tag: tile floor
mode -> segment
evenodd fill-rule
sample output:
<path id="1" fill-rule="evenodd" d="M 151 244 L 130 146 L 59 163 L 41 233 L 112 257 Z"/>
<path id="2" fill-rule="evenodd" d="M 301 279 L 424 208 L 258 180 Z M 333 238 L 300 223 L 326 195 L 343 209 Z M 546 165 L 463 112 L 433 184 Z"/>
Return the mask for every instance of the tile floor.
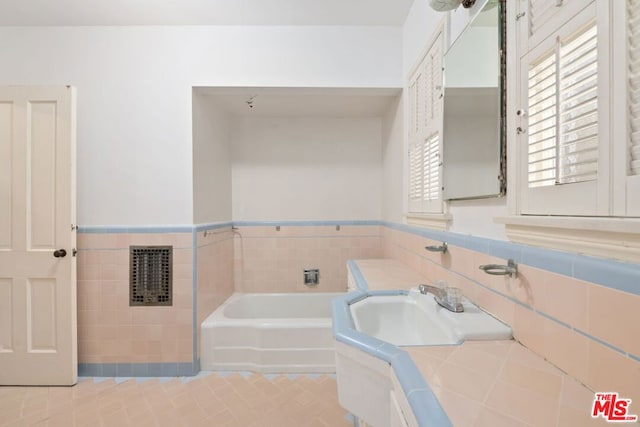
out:
<path id="1" fill-rule="evenodd" d="M 281 375 L 201 373 L 198 377 L 184 378 L 82 378 L 75 387 L 0 387 L 0 426 L 97 427 L 101 426 L 134 427 L 157 426 L 196 426 L 284 427 L 291 426 L 326 427 L 353 426 L 350 416 L 338 405 L 336 382 L 333 377 L 325 375 Z"/>

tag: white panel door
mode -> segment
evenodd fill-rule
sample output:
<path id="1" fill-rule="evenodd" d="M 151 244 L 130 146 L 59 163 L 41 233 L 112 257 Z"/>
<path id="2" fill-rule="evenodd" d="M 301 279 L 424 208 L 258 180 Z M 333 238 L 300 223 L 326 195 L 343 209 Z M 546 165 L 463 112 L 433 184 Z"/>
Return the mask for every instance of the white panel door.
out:
<path id="1" fill-rule="evenodd" d="M 75 95 L 72 87 L 0 87 L 0 385 L 71 385 L 77 383 L 76 260 L 73 253 L 76 242 L 75 231 L 71 229 L 75 221 Z"/>

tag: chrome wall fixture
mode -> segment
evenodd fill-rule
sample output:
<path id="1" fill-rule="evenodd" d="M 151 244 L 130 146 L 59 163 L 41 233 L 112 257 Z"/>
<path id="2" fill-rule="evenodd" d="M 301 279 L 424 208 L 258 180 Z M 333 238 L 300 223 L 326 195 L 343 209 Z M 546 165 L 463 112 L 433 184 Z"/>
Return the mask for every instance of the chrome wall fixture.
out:
<path id="1" fill-rule="evenodd" d="M 478 267 L 487 274 L 494 275 L 508 275 L 512 278 L 517 277 L 517 264 L 513 259 L 509 259 L 507 265 L 493 264 L 482 265 Z"/>
<path id="2" fill-rule="evenodd" d="M 445 253 L 448 251 L 448 246 L 446 242 L 442 242 L 442 244 L 438 246 L 436 245 L 431 246 L 427 246 L 424 248 L 428 251 L 433 252 L 440 252 L 444 254 Z"/>
<path id="3" fill-rule="evenodd" d="M 316 286 L 319 284 L 320 274 L 319 269 L 304 269 L 303 274 L 303 281 L 304 285 L 309 286 Z"/>

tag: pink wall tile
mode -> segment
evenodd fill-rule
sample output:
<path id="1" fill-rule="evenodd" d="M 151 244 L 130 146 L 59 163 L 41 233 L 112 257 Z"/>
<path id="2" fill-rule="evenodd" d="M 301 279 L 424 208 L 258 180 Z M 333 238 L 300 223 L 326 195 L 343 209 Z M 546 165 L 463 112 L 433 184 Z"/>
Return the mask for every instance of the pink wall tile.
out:
<path id="1" fill-rule="evenodd" d="M 583 331 L 587 330 L 587 321 L 589 308 L 587 301 L 589 288 L 598 287 L 586 282 L 561 275 L 553 273 L 547 273 L 546 279 L 543 283 L 543 299 L 540 310 L 578 329 Z"/>
<path id="2" fill-rule="evenodd" d="M 475 290 L 473 289 L 466 293 L 467 297 L 471 297 L 472 301 L 476 302 L 479 306 L 499 319 L 508 324 L 514 329 L 516 329 L 518 324 L 517 315 L 519 306 L 517 306 L 506 298 L 480 286 L 476 286 Z"/>
<path id="3" fill-rule="evenodd" d="M 544 319 L 531 310 L 520 306 L 516 306 L 514 323 L 512 325 L 514 337 L 524 345 L 533 351 L 538 354 L 543 354 L 545 342 L 544 339 Z"/>
<path id="4" fill-rule="evenodd" d="M 544 301 L 544 290 L 543 286 L 546 279 L 547 273 L 541 270 L 524 265 L 518 267 L 518 277 L 507 282 L 508 287 L 507 291 L 508 295 L 529 306 L 535 308 L 540 308 Z"/>
<path id="5" fill-rule="evenodd" d="M 612 344 L 623 350 L 640 357 L 640 308 L 640 296 L 629 294 L 624 292 L 595 285 L 588 286 L 588 321 L 587 332 Z"/>
<path id="6" fill-rule="evenodd" d="M 234 234 L 230 230 L 226 232 L 217 232 L 199 240 L 197 257 L 198 263 L 197 267 L 198 271 L 197 290 L 198 294 L 197 319 L 198 325 L 233 293 L 234 285 L 234 270 L 242 264 L 235 262 Z M 192 313 L 191 309 L 185 309 L 180 311 L 178 320 L 180 324 L 191 325 L 190 317 Z M 199 344 L 200 328 L 197 328 Z M 186 342 L 182 342 L 181 346 L 186 346 Z M 180 354 L 185 354 L 179 348 Z"/>
<path id="7" fill-rule="evenodd" d="M 78 337 L 79 361 L 85 363 L 191 361 L 192 351 L 191 343 L 182 343 L 183 347 L 177 341 L 187 341 L 176 334 L 166 337 L 162 325 L 176 322 L 182 305 L 189 311 L 187 336 L 190 342 L 192 324 L 191 233 L 177 233 L 161 234 L 141 233 L 133 235 L 123 233 L 117 234 L 95 234 L 85 233 L 78 236 L 79 255 L 78 274 Z M 174 296 L 179 304 L 169 307 L 129 307 L 129 248 L 130 244 L 150 245 L 155 244 L 165 244 L 174 246 Z M 171 338 L 177 359 L 168 360 L 162 350 L 162 342 Z M 186 249 L 179 249 L 182 244 Z M 184 357 L 189 352 L 190 358 Z"/>
<path id="8" fill-rule="evenodd" d="M 343 226 L 338 232 L 333 226 L 306 227 L 300 226 L 282 226 L 278 233 L 274 227 L 240 227 L 236 243 L 236 257 L 234 278 L 236 292 L 333 292 L 346 290 L 346 263 L 348 259 L 380 257 L 382 253 L 382 245 L 378 227 Z M 303 272 L 305 268 L 320 268 L 320 286 L 311 288 L 303 285 Z"/>
<path id="9" fill-rule="evenodd" d="M 588 379 L 588 359 L 589 339 L 582 335 L 556 322 L 546 319 L 544 333 L 545 334 L 544 353 L 545 357 L 553 362 L 558 367 L 583 383 L 587 383 Z"/>
<path id="10" fill-rule="evenodd" d="M 634 378 L 640 368 L 640 363 L 628 357 L 603 346 L 574 330 L 584 331 L 635 355 L 640 354 L 640 342 L 637 338 L 637 329 L 632 325 L 640 325 L 640 312 L 637 308 L 640 297 L 524 265 L 519 265 L 519 277 L 515 279 L 487 275 L 478 269 L 479 265 L 493 263 L 503 264 L 504 260 L 481 253 L 470 251 L 452 246 L 448 255 L 436 257 L 430 254 L 425 255 L 422 246 L 433 243 L 429 240 L 391 229 L 383 229 L 382 251 L 385 257 L 396 259 L 419 272 L 430 280 L 446 279 L 450 284 L 462 288 L 465 295 L 480 306 L 512 326 L 515 337 L 532 350 L 593 388 L 597 384 L 607 384 L 604 377 L 613 375 L 616 379 L 608 382 L 632 393 L 636 392 L 629 384 L 629 377 Z M 597 368 L 598 364 L 617 364 L 624 367 L 625 374 L 621 369 Z M 513 302 L 510 297 L 532 308 L 527 308 Z M 558 320 L 566 325 L 541 315 L 536 310 Z M 477 284 L 479 283 L 495 291 L 490 291 Z"/>

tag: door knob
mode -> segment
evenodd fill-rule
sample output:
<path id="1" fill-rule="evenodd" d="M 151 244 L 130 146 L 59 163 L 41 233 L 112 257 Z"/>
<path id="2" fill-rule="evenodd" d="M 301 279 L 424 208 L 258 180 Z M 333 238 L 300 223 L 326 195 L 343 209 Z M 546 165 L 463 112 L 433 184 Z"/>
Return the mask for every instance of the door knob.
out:
<path id="1" fill-rule="evenodd" d="M 53 252 L 54 257 L 58 258 L 65 257 L 67 253 L 65 249 L 58 249 Z"/>

